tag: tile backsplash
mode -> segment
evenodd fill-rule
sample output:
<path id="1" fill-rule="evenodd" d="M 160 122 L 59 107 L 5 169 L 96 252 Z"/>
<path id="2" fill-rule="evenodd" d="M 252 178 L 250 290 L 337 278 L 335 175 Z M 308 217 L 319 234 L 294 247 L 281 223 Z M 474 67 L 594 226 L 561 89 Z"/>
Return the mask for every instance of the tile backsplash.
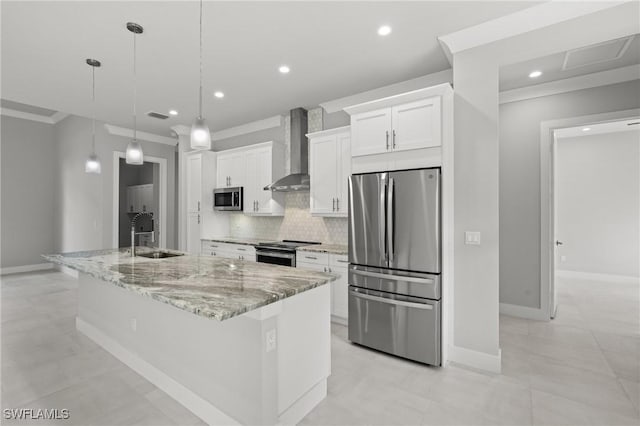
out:
<path id="1" fill-rule="evenodd" d="M 253 217 L 242 214 L 232 214 L 230 220 L 230 232 L 232 237 L 243 238 L 256 238 L 280 240 L 287 239 L 294 240 L 315 241 L 333 244 L 347 244 L 347 218 L 327 218 L 311 216 L 309 208 L 309 193 L 297 193 L 293 192 L 285 194 L 285 217 Z"/>

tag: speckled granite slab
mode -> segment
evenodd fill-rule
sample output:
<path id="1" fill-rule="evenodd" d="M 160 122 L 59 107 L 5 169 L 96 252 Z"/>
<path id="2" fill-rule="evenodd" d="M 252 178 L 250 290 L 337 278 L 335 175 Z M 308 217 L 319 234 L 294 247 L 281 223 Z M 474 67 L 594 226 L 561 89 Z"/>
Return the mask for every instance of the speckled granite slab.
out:
<path id="1" fill-rule="evenodd" d="M 316 252 L 333 254 L 342 255 L 348 255 L 348 245 L 330 244 L 320 244 L 318 245 L 314 245 L 301 247 L 297 249 L 297 251 Z"/>
<path id="2" fill-rule="evenodd" d="M 161 259 L 138 257 L 132 258 L 127 248 L 47 255 L 42 255 L 46 260 L 74 269 L 141 295 L 146 296 L 198 315 L 222 321 L 319 286 L 335 280 L 335 276 L 331 274 L 261 263 L 216 257 L 187 255 Z M 139 252 L 150 250 L 141 248 Z"/>
<path id="3" fill-rule="evenodd" d="M 202 241 L 207 241 L 225 243 L 246 245 L 255 246 L 261 243 L 272 242 L 275 240 L 260 239 L 254 238 L 247 238 L 225 237 L 216 237 L 214 238 L 210 238 L 202 239 Z"/>

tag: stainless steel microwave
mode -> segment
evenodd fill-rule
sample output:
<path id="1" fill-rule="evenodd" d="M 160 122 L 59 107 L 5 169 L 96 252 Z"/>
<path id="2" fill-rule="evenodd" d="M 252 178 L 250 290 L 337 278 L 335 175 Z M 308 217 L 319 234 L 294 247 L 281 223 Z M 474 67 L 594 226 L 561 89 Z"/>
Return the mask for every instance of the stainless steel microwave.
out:
<path id="1" fill-rule="evenodd" d="M 229 188 L 218 188 L 213 190 L 214 210 L 227 211 L 243 211 L 243 187 L 231 187 Z"/>

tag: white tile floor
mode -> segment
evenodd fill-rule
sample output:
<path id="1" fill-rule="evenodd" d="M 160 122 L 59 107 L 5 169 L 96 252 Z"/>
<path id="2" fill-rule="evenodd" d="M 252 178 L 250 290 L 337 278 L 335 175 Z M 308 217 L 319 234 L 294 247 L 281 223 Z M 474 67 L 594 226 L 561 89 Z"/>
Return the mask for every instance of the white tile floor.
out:
<path id="1" fill-rule="evenodd" d="M 639 425 L 640 361 L 639 290 L 632 285 L 566 280 L 560 284 L 558 319 L 548 323 L 502 317 L 500 322 L 503 375 L 489 375 L 452 366 L 441 369 L 426 367 L 369 350 L 347 343 L 345 327 L 334 326 L 332 340 L 332 374 L 329 380 L 329 396 L 303 420 L 303 424 L 458 425 L 593 425 Z M 188 425 L 203 424 L 201 420 L 75 330 L 76 281 L 60 273 L 48 272 L 2 277 L 2 408 L 68 408 L 71 413 L 71 419 L 59 423 L 85 425 Z M 38 421 L 32 424 L 43 425 L 48 422 Z"/>

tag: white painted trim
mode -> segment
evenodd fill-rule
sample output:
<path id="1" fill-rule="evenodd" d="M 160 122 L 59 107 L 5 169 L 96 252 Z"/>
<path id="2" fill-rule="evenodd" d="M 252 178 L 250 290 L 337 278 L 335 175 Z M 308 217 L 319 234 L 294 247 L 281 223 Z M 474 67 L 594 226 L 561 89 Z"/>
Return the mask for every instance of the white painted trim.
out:
<path id="1" fill-rule="evenodd" d="M 384 108 L 391 107 L 396 105 L 423 99 L 439 96 L 444 96 L 454 91 L 449 83 L 444 83 L 433 86 L 391 96 L 351 106 L 344 108 L 344 111 L 351 115 L 374 110 Z"/>
<path id="2" fill-rule="evenodd" d="M 51 263 L 42 263 L 38 264 L 25 265 L 21 266 L 11 267 L 0 268 L 0 275 L 5 275 L 21 273 L 38 271 L 52 269 L 54 265 Z"/>
<path id="3" fill-rule="evenodd" d="M 136 132 L 137 139 L 146 141 L 159 143 L 172 146 L 176 146 L 178 142 L 177 139 L 163 136 L 151 133 L 140 131 Z M 110 134 L 127 138 L 133 138 L 133 131 L 132 129 L 120 127 L 109 124 L 103 124 L 108 133 Z"/>
<path id="4" fill-rule="evenodd" d="M 79 272 L 76 270 L 68 267 L 64 265 L 56 265 L 58 270 L 63 273 L 73 278 L 78 279 L 79 277 Z"/>
<path id="5" fill-rule="evenodd" d="M 504 16 L 442 36 L 438 37 L 439 41 L 446 46 L 445 53 L 447 50 L 453 55 L 462 51 L 489 44 L 501 40 L 509 38 L 593 13 L 623 4 L 631 0 L 596 2 L 587 1 L 583 2 L 571 1 L 550 1 Z"/>
<path id="6" fill-rule="evenodd" d="M 50 117 L 54 125 L 55 124 L 61 121 L 67 117 L 69 116 L 69 114 L 62 112 L 59 111 L 55 113 Z"/>
<path id="7" fill-rule="evenodd" d="M 85 335 L 126 365 L 165 392 L 179 403 L 209 424 L 239 425 L 236 420 L 228 416 L 207 401 L 155 367 L 128 350 L 117 342 L 92 325 L 76 316 L 76 329 Z"/>
<path id="8" fill-rule="evenodd" d="M 591 115 L 544 121 L 540 123 L 540 212 L 541 216 L 540 241 L 540 298 L 541 304 L 540 309 L 545 312 L 547 318 L 551 318 L 551 311 L 550 306 L 551 294 L 554 290 L 554 281 L 555 263 L 553 246 L 554 240 L 554 221 L 553 184 L 553 163 L 554 159 L 552 153 L 554 142 L 554 133 L 555 129 L 585 125 L 595 123 L 628 119 L 640 115 L 640 109 L 632 109 Z"/>
<path id="9" fill-rule="evenodd" d="M 492 373 L 501 374 L 501 349 L 499 349 L 497 355 L 493 355 L 453 345 L 449 346 L 449 361 L 458 364 Z"/>
<path id="10" fill-rule="evenodd" d="M 600 134 L 612 134 L 612 133 L 640 131 L 640 125 L 636 125 L 630 126 L 629 123 L 640 123 L 640 117 L 635 117 L 630 120 L 591 124 L 589 125 L 590 131 L 585 133 L 582 126 L 558 129 L 553 132 L 558 140 L 562 140 L 563 138 L 576 137 L 582 137 Z"/>
<path id="11" fill-rule="evenodd" d="M 534 308 L 504 303 L 500 303 L 499 308 L 499 313 L 505 315 L 515 317 L 528 319 L 542 321 L 549 321 L 549 317 L 546 311 L 540 308 Z"/>
<path id="12" fill-rule="evenodd" d="M 337 99 L 321 103 L 319 106 L 323 108 L 326 113 L 333 113 L 341 111 L 347 107 L 399 94 L 445 83 L 453 84 L 453 70 L 450 68 L 445 70 L 412 79 L 389 85 Z"/>
<path id="13" fill-rule="evenodd" d="M 272 128 L 281 127 L 283 122 L 283 116 L 279 115 L 229 128 L 220 130 L 215 132 L 211 132 L 212 141 L 221 140 L 232 137 L 239 136 L 255 132 Z M 184 136 L 190 136 L 191 127 L 184 125 L 175 125 L 170 128 L 179 135 Z"/>
<path id="14" fill-rule="evenodd" d="M 279 424 L 284 425 L 296 425 L 320 403 L 327 397 L 327 380 L 325 377 L 288 408 L 279 415 Z"/>
<path id="15" fill-rule="evenodd" d="M 640 79 L 640 64 L 628 66 L 569 78 L 505 91 L 499 93 L 499 103 L 502 104 L 540 97 L 564 93 L 579 90 L 630 81 Z"/>
<path id="16" fill-rule="evenodd" d="M 350 125 L 346 125 L 348 126 L 344 126 L 335 128 L 308 133 L 305 136 L 309 138 L 327 136 L 343 133 L 349 132 L 350 130 Z"/>
<path id="17" fill-rule="evenodd" d="M 170 129 L 174 131 L 178 136 L 189 136 L 191 127 L 184 125 L 175 125 L 170 127 Z"/>
<path id="18" fill-rule="evenodd" d="M 144 161 L 159 164 L 159 208 L 160 226 L 158 244 L 158 248 L 166 248 L 167 240 L 167 213 L 168 209 L 167 202 L 168 198 L 167 159 L 163 158 L 148 156 L 144 155 Z M 125 152 L 113 151 L 113 176 L 112 219 L 112 242 L 113 248 L 117 248 L 119 245 L 119 168 L 119 158 L 126 158 Z"/>
<path id="19" fill-rule="evenodd" d="M 60 121 L 53 118 L 57 113 L 51 116 L 46 116 L 30 113 L 25 112 L 3 107 L 4 108 L 0 108 L 0 114 L 5 116 L 27 120 L 39 122 L 47 124 L 54 124 Z"/>
<path id="20" fill-rule="evenodd" d="M 584 272 L 577 271 L 563 270 L 556 270 L 556 276 L 558 277 L 574 279 L 581 279 L 593 281 L 601 281 L 621 283 L 637 284 L 640 285 L 640 277 L 609 274 L 605 274 Z"/>

